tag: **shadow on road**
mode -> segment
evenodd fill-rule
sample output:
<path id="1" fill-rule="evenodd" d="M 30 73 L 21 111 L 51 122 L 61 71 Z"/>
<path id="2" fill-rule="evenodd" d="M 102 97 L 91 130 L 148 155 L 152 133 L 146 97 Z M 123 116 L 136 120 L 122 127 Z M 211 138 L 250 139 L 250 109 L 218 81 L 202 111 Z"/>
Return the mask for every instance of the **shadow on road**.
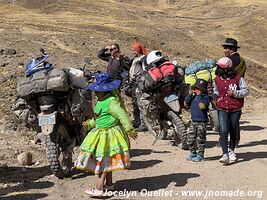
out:
<path id="1" fill-rule="evenodd" d="M 77 179 L 84 178 L 89 176 L 93 176 L 96 175 L 92 172 L 86 172 L 81 170 L 75 169 L 72 170 L 72 175 L 71 179 L 74 179 L 72 180 Z"/>
<path id="2" fill-rule="evenodd" d="M 239 120 L 241 121 L 238 123 L 242 124 L 251 123 L 248 121 Z"/>
<path id="3" fill-rule="evenodd" d="M 219 140 L 217 141 L 208 141 L 207 139 L 206 144 L 206 148 L 212 148 L 218 146 L 219 142 Z M 219 138 L 219 137 L 218 136 L 218 138 Z"/>
<path id="4" fill-rule="evenodd" d="M 244 126 L 240 126 L 240 130 L 247 131 L 259 131 L 265 129 L 265 127 L 254 125 L 248 125 Z"/>
<path id="5" fill-rule="evenodd" d="M 52 187 L 55 184 L 49 181 L 36 181 L 39 180 L 39 179 L 51 174 L 50 168 L 46 166 L 44 167 L 35 167 L 31 168 L 27 167 L 9 167 L 3 166 L 5 167 L 0 167 L 0 182 L 4 184 L 8 184 L 6 188 L 1 188 L 0 190 L 0 194 L 1 199 L 5 198 L 7 199 L 12 197 L 1 197 L 1 196 L 6 195 L 10 193 L 24 191 L 26 191 L 30 189 L 43 189 Z M 16 199 L 23 199 L 22 197 L 20 198 L 19 197 Z M 46 196 L 48 195 L 44 194 L 42 194 Z M 35 199 L 37 198 L 33 198 L 31 199 Z"/>
<path id="6" fill-rule="evenodd" d="M 236 153 L 238 159 L 237 162 L 233 163 L 231 163 L 231 165 L 236 164 L 243 162 L 247 162 L 255 159 L 267 158 L 267 152 L 247 152 L 245 153 Z M 212 161 L 217 160 L 217 161 L 219 160 L 221 156 L 216 156 L 212 157 L 209 157 L 205 159 L 208 160 Z"/>
<path id="7" fill-rule="evenodd" d="M 172 153 L 169 151 L 160 151 L 149 149 L 131 149 L 130 154 L 131 157 L 137 157 L 143 155 L 149 155 L 153 153 L 163 154 L 168 153 Z"/>
<path id="8" fill-rule="evenodd" d="M 35 200 L 44 198 L 48 196 L 47 194 L 41 193 L 28 193 L 26 194 L 18 194 L 10 196 L 5 197 L 1 197 L 1 200 Z"/>
<path id="9" fill-rule="evenodd" d="M 246 162 L 256 159 L 267 158 L 267 152 L 247 152 L 245 153 L 238 153 L 236 154 L 238 159 L 237 163 Z"/>
<path id="10" fill-rule="evenodd" d="M 263 145 L 267 145 L 267 140 L 264 140 L 260 141 L 254 141 L 244 144 L 239 145 L 239 147 L 247 147 L 254 146 Z"/>
<path id="11" fill-rule="evenodd" d="M 146 189 L 149 191 L 153 191 L 167 188 L 169 184 L 174 182 L 176 183 L 175 185 L 176 187 L 180 187 L 186 185 L 188 181 L 188 179 L 193 178 L 199 177 L 201 175 L 194 173 L 172 173 L 172 174 L 157 176 L 149 177 L 145 177 L 133 179 L 120 180 L 116 182 L 116 188 L 114 189 L 122 191 L 126 189 L 126 191 L 136 191 L 140 192 L 142 189 Z"/>
<path id="12" fill-rule="evenodd" d="M 130 152 L 130 156 L 133 157 L 137 157 L 143 155 L 149 155 L 153 152 L 152 151 L 151 149 L 131 149 Z"/>
<path id="13" fill-rule="evenodd" d="M 207 130 L 207 135 L 219 135 L 219 132 L 217 131 L 211 130 Z"/>
<path id="14" fill-rule="evenodd" d="M 3 195 L 7 195 L 14 192 L 24 192 L 33 189 L 44 189 L 48 188 L 53 187 L 54 183 L 47 181 L 41 181 L 39 182 L 26 182 L 20 185 L 14 186 L 9 187 L 0 189 L 0 195 L 1 199 L 4 198 Z M 30 199 L 27 194 L 24 195 L 26 196 Z M 12 197 L 15 196 L 17 195 L 12 195 Z M 45 194 L 44 194 L 44 195 L 48 196 Z"/>
<path id="15" fill-rule="evenodd" d="M 6 166 L 2 167 L 0 165 L 0 170 L 1 174 L 0 178 L 0 182 L 5 183 L 12 183 L 23 182 L 28 181 L 29 182 L 37 180 L 48 175 L 50 175 L 52 174 L 48 166 L 36 167 L 11 167 L 13 166 L 4 167 Z"/>
<path id="16" fill-rule="evenodd" d="M 131 165 L 130 170 L 134 170 L 143 169 L 147 168 L 152 167 L 155 165 L 160 163 L 164 161 L 161 160 L 147 160 L 143 161 L 131 161 Z"/>

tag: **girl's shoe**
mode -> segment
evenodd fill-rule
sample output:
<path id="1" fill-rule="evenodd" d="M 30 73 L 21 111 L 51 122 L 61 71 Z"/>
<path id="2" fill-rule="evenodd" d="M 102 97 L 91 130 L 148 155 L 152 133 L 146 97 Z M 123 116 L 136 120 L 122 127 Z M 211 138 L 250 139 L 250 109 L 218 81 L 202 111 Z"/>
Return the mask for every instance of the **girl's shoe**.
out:
<path id="1" fill-rule="evenodd" d="M 187 158 L 187 161 L 192 161 L 195 156 L 196 158 L 197 154 L 194 153 L 190 153 Z"/>
<path id="2" fill-rule="evenodd" d="M 237 160 L 236 154 L 232 151 L 229 151 L 229 162 L 232 163 L 236 162 Z"/>
<path id="3" fill-rule="evenodd" d="M 192 161 L 196 162 L 200 162 L 204 160 L 204 157 L 202 155 L 198 154 L 196 156 L 192 158 Z"/>
<path id="4" fill-rule="evenodd" d="M 223 154 L 223 155 L 219 160 L 220 163 L 229 164 L 229 158 L 228 154 Z"/>
<path id="5" fill-rule="evenodd" d="M 96 197 L 103 196 L 103 190 L 99 190 L 95 188 L 91 189 L 89 189 L 84 192 L 92 197 Z"/>

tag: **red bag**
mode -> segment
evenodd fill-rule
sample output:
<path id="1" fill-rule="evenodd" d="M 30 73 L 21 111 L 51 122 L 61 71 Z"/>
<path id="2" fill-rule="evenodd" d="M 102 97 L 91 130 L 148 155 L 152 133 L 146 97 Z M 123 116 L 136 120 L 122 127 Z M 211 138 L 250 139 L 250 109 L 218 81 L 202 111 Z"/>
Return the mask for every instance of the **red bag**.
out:
<path id="1" fill-rule="evenodd" d="M 157 82 L 164 78 L 164 77 L 169 76 L 173 76 L 174 78 L 175 74 L 175 71 L 174 73 L 175 67 L 171 62 L 167 61 L 165 62 L 158 67 L 154 67 L 148 70 L 148 72 L 154 81 Z"/>
<path id="2" fill-rule="evenodd" d="M 174 80 L 175 78 L 176 73 L 175 72 L 175 67 L 171 62 L 167 61 L 166 61 L 158 67 L 154 67 L 143 73 L 140 83 L 138 84 L 140 89 L 144 92 L 149 92 L 147 91 L 155 90 L 162 86 L 170 83 L 170 80 Z"/>

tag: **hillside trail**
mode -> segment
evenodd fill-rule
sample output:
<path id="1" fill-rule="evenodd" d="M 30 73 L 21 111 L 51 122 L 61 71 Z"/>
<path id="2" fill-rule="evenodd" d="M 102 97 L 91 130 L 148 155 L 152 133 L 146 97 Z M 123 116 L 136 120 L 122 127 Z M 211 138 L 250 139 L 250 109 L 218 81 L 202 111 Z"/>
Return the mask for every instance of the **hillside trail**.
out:
<path id="1" fill-rule="evenodd" d="M 186 161 L 187 151 L 183 151 L 172 145 L 169 140 L 159 140 L 153 147 L 152 144 L 154 137 L 147 133 L 140 133 L 137 141 L 132 141 L 132 148 L 131 152 L 132 160 L 130 170 L 120 171 L 114 172 L 115 189 L 121 191 L 121 194 L 115 193 L 113 197 L 107 199 L 126 199 L 128 194 L 128 199 L 150 199 L 154 198 L 161 199 L 256 199 L 267 199 L 266 192 L 267 184 L 266 180 L 267 176 L 267 153 L 266 149 L 267 141 L 266 137 L 267 133 L 267 107 L 266 109 L 267 98 L 256 99 L 253 105 L 253 110 L 245 109 L 242 115 L 241 126 L 241 141 L 240 145 L 236 150 L 238 162 L 228 166 L 224 166 L 217 161 L 221 155 L 221 148 L 217 147 L 218 139 L 218 134 L 213 132 L 208 132 L 207 139 L 207 146 L 205 154 L 205 161 L 198 163 Z M 88 174 L 78 174 L 69 179 L 59 180 L 51 174 L 46 161 L 45 153 L 45 147 L 38 145 L 34 145 L 29 142 L 21 134 L 7 135 L 1 132 L 0 137 L 0 147 L 1 155 L 8 155 L 7 160 L 0 160 L 9 166 L 0 165 L 0 199 L 90 199 L 84 192 L 85 189 L 94 187 L 96 182 L 96 176 Z M 39 160 L 41 164 L 27 167 L 19 166 L 12 156 L 14 149 L 19 149 L 26 151 L 30 149 L 33 153 L 34 158 Z M 224 197 L 216 196 L 222 191 L 235 191 L 239 196 L 231 197 Z M 201 197 L 183 197 L 185 191 L 201 191 Z M 240 197 L 240 192 L 244 192 L 247 197 Z M 7 145 L 4 138 L 11 143 Z M 76 149 L 74 159 L 78 152 L 78 149 Z"/>

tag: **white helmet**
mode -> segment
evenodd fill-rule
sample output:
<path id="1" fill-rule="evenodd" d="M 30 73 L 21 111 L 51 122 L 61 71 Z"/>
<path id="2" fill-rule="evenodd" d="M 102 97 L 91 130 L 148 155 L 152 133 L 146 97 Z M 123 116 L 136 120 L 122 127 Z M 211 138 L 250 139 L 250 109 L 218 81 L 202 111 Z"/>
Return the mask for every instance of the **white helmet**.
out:
<path id="1" fill-rule="evenodd" d="M 157 50 L 154 50 L 150 52 L 147 56 L 146 60 L 148 65 L 149 65 L 158 61 L 163 58 L 163 56 L 161 52 Z"/>

